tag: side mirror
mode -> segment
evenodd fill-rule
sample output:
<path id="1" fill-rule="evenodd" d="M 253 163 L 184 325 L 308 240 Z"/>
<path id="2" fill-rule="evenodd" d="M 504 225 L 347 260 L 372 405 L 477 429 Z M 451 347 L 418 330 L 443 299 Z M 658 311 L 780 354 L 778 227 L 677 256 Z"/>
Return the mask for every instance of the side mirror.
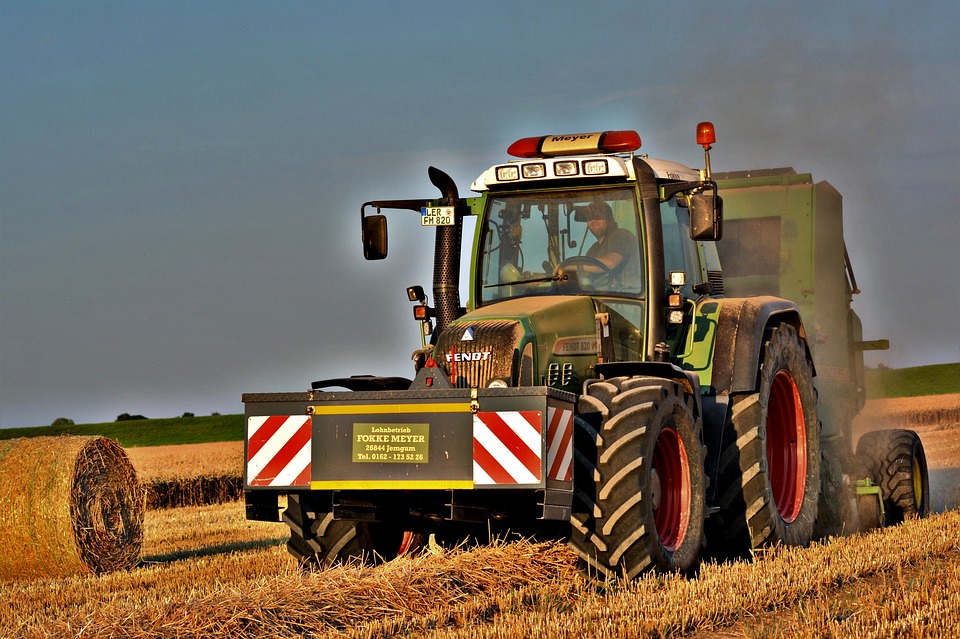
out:
<path id="1" fill-rule="evenodd" d="M 387 223 L 386 216 L 378 214 L 367 216 L 362 218 L 362 233 L 363 255 L 366 260 L 381 260 L 386 258 L 388 245 L 387 232 Z"/>
<path id="2" fill-rule="evenodd" d="M 722 237 L 722 213 L 723 207 L 722 198 L 713 191 L 692 194 L 689 198 L 690 228 L 690 236 L 693 241 L 719 241 Z"/>

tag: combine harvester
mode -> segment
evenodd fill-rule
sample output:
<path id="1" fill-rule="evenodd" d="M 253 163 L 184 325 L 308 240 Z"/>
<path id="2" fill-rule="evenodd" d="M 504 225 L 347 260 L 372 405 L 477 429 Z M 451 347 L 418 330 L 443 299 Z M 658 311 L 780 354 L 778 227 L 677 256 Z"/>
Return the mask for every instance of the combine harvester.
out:
<path id="1" fill-rule="evenodd" d="M 637 154 L 641 138 L 633 131 L 523 138 L 507 149 L 517 159 L 491 166 L 471 186 L 477 197 L 461 198 L 452 178 L 431 166 L 428 177 L 441 193 L 435 199 L 371 201 L 360 207 L 363 253 L 368 261 L 387 258 L 387 210 L 411 211 L 436 232 L 432 307 L 420 286 L 406 289 L 423 336 L 412 379 L 366 375 L 316 381 L 308 392 L 244 394 L 247 423 L 245 496 L 248 519 L 287 522 L 291 532 L 289 551 L 306 566 L 356 558 L 385 561 L 423 546 L 432 534 L 440 541 L 510 532 L 564 538 L 576 552 L 583 572 L 601 578 L 634 577 L 647 569 L 691 572 L 705 553 L 714 557 L 743 556 L 766 544 L 806 545 L 814 538 L 857 531 L 927 514 L 929 505 L 927 469 L 920 439 L 910 430 L 879 431 L 863 437 L 854 453 L 850 422 L 864 404 L 862 350 L 885 347 L 885 342 L 865 342 L 850 300 L 858 290 L 844 247 L 840 195 L 828 184 L 787 169 L 711 175 L 712 123 L 699 123 L 696 138 L 706 153 L 703 171 Z M 463 220 L 476 217 L 467 306 L 458 297 Z"/>

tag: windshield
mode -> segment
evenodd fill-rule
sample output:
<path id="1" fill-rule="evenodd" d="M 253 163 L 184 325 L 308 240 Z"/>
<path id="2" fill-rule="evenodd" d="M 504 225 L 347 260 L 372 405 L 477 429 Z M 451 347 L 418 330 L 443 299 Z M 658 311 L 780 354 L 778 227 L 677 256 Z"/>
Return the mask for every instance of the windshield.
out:
<path id="1" fill-rule="evenodd" d="M 625 187 L 514 194 L 500 194 L 488 197 L 478 273 L 480 281 L 479 299 L 484 303 L 519 296 L 581 293 L 638 296 L 642 294 L 643 278 L 638 230 L 638 212 L 634 188 Z"/>

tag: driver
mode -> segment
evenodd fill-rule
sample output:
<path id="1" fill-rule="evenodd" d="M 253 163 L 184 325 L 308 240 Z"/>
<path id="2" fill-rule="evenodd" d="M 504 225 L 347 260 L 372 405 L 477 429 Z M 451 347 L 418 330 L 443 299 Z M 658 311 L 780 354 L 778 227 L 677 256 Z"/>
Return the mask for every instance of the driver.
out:
<path id="1" fill-rule="evenodd" d="M 586 257 L 592 258 L 601 262 L 616 274 L 637 272 L 639 264 L 639 248 L 636 236 L 628 230 L 619 227 L 614 219 L 611 207 L 606 201 L 593 201 L 577 211 L 577 218 L 586 221 L 589 230 L 596 240 L 587 250 Z M 584 271 L 592 273 L 602 273 L 600 266 L 587 264 L 582 267 Z"/>

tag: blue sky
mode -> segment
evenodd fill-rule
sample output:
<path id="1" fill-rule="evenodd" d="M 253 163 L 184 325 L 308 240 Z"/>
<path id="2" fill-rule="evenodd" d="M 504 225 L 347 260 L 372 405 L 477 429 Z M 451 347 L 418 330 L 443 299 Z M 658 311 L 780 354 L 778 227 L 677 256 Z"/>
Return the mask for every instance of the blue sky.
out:
<path id="1" fill-rule="evenodd" d="M 653 4 L 630 2 L 282 2 L 7 2 L 0 4 L 0 427 L 42 425 L 64 415 L 79 422 L 110 421 L 123 412 L 160 416 L 240 412 L 242 392 L 306 389 L 312 380 L 340 374 L 411 374 L 409 355 L 420 343 L 403 289 L 418 282 L 430 290 L 432 236 L 410 223 L 391 222 L 391 257 L 380 263 L 363 262 L 359 244 L 358 206 L 369 199 L 434 196 L 425 169 L 432 164 L 453 175 L 463 194 L 483 169 L 502 160 L 513 139 L 538 134 L 629 128 L 639 131 L 646 153 L 696 166 L 702 162 L 693 127 L 707 118 L 717 126 L 714 170 L 790 166 L 832 183 L 844 196 L 847 244 L 863 294 L 855 301 L 867 338 L 889 337 L 893 348 L 867 360 L 895 367 L 960 360 L 960 252 L 960 136 L 959 5 L 953 2 L 897 3 L 694 2 Z"/>

